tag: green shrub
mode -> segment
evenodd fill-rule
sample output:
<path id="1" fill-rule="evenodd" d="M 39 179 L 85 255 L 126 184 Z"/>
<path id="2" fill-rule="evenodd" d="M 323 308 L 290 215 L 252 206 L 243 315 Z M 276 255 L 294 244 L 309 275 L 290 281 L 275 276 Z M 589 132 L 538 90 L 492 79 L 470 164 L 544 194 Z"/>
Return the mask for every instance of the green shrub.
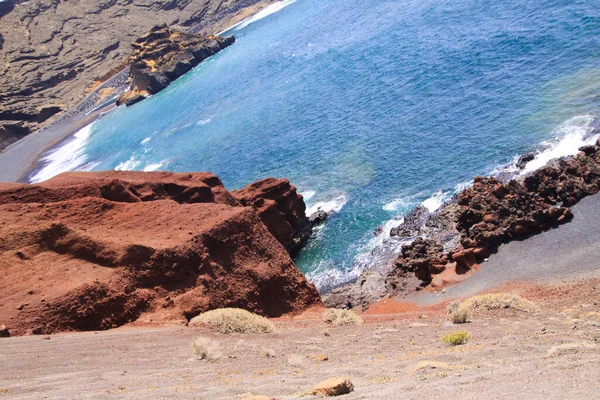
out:
<path id="1" fill-rule="evenodd" d="M 445 343 L 449 344 L 453 346 L 465 344 L 469 340 L 470 336 L 470 334 L 466 331 L 456 331 L 443 335 L 441 339 L 444 343 Z"/>

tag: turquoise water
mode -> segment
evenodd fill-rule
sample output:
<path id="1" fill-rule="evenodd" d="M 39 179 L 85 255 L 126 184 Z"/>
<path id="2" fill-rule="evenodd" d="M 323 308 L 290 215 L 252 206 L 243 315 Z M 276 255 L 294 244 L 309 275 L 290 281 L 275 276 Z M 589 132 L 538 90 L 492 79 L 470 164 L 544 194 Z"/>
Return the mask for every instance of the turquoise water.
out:
<path id="1" fill-rule="evenodd" d="M 130 108 L 118 108 L 46 156 L 47 165 L 33 180 L 43 179 L 67 169 L 103 170 L 108 169 L 208 171 L 218 174 L 229 189 L 236 189 L 265 176 L 288 177 L 306 196 L 309 205 L 338 210 L 296 260 L 299 267 L 317 282 L 327 270 L 329 279 L 346 279 L 357 274 L 357 266 L 376 262 L 367 255 L 382 239 L 374 238 L 373 231 L 383 223 L 392 223 L 423 200 L 432 209 L 477 174 L 486 174 L 546 140 L 555 154 L 566 152 L 584 138 L 592 116 L 597 115 L 600 103 L 600 8 L 597 1 L 422 1 L 297 0 L 278 11 L 231 33 L 237 35 L 236 43 L 174 83 L 166 90 Z"/>

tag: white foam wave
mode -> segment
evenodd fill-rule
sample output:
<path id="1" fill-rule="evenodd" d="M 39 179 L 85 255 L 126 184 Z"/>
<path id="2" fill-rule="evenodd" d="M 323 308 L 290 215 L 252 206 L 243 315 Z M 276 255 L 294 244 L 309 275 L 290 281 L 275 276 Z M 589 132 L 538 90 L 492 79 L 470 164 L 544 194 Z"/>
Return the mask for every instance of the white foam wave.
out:
<path id="1" fill-rule="evenodd" d="M 145 139 L 140 142 L 140 144 L 144 144 L 148 143 L 151 139 L 151 137 L 146 137 Z"/>
<path id="2" fill-rule="evenodd" d="M 30 178 L 30 183 L 38 183 L 49 179 L 61 173 L 75 170 L 87 163 L 87 156 L 84 152 L 86 143 L 88 142 L 93 124 L 93 123 L 84 127 L 75 133 L 71 138 L 58 147 L 49 151 L 40 160 L 44 165 L 41 170 Z"/>
<path id="3" fill-rule="evenodd" d="M 445 192 L 440 189 L 427 199 L 422 202 L 423 206 L 428 209 L 429 212 L 433 212 L 437 210 L 442 206 L 445 201 L 449 199 L 451 195 L 449 192 Z"/>
<path id="4" fill-rule="evenodd" d="M 148 172 L 149 172 L 155 171 L 163 167 L 167 164 L 164 160 L 158 163 L 150 164 L 143 168 L 143 171 Z"/>
<path id="5" fill-rule="evenodd" d="M 600 134 L 596 134 L 590 135 L 593 128 L 594 116 L 588 115 L 576 116 L 568 120 L 556 129 L 556 138 L 551 141 L 547 141 L 542 143 L 543 150 L 537 154 L 533 160 L 527 163 L 525 167 L 519 174 L 524 175 L 544 166 L 552 160 L 567 156 L 574 155 L 578 153 L 580 147 L 594 144 L 600 136 Z"/>
<path id="6" fill-rule="evenodd" d="M 337 269 L 330 260 L 323 261 L 320 261 L 316 268 L 306 275 L 308 281 L 314 284 L 318 291 L 322 292 L 356 280 L 361 274 L 362 270 L 353 266 L 352 268 L 344 270 Z"/>
<path id="7" fill-rule="evenodd" d="M 385 204 L 382 208 L 383 210 L 388 211 L 397 211 L 401 208 L 405 208 L 407 203 L 406 203 L 405 199 L 399 198 L 400 199 L 395 199 Z"/>
<path id="8" fill-rule="evenodd" d="M 240 30 L 255 22 L 260 20 L 268 16 L 277 12 L 291 4 L 297 0 L 282 0 L 274 3 L 266 7 L 254 15 L 241 21 L 226 29 L 218 33 L 219 36 L 233 29 Z"/>
<path id="9" fill-rule="evenodd" d="M 136 156 L 131 156 L 129 159 L 123 162 L 118 164 L 114 169 L 118 171 L 129 171 L 134 170 L 139 166 L 141 162 L 134 157 Z"/>
<path id="10" fill-rule="evenodd" d="M 348 201 L 347 194 L 343 193 L 338 196 L 332 199 L 318 202 L 308 207 L 306 211 L 306 215 L 309 216 L 320 210 L 321 210 L 327 213 L 332 213 L 339 212 Z"/>
<path id="11" fill-rule="evenodd" d="M 212 119 L 211 118 L 207 118 L 207 119 L 200 120 L 196 122 L 196 125 L 200 126 L 205 125 L 211 122 Z"/>
<path id="12" fill-rule="evenodd" d="M 307 201 L 313 198 L 316 193 L 315 191 L 309 190 L 308 191 L 302 192 L 301 193 L 301 194 L 306 202 Z"/>

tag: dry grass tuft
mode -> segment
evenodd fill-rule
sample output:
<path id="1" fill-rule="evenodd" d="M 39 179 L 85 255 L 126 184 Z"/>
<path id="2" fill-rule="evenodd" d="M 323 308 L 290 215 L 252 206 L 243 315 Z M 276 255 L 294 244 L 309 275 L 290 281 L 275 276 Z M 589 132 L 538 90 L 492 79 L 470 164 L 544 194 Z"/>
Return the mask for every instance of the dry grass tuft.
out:
<path id="1" fill-rule="evenodd" d="M 569 343 L 553 346 L 547 353 L 546 357 L 560 356 L 568 354 L 575 354 L 584 353 L 596 350 L 597 346 L 595 344 L 587 342 L 576 342 L 574 343 Z"/>
<path id="2" fill-rule="evenodd" d="M 276 353 L 273 349 L 269 348 L 264 348 L 262 351 L 263 356 L 266 358 L 272 358 L 276 357 Z"/>
<path id="3" fill-rule="evenodd" d="M 458 305 L 458 310 L 466 310 L 471 312 L 479 310 L 487 310 L 506 309 L 510 308 L 515 310 L 529 313 L 536 312 L 540 310 L 539 306 L 533 302 L 516 295 L 505 293 L 497 293 L 493 294 L 489 294 L 474 296 L 462 302 Z"/>
<path id="4" fill-rule="evenodd" d="M 456 331 L 443 335 L 441 339 L 444 343 L 445 343 L 449 344 L 453 346 L 459 345 L 466 344 L 470 337 L 470 334 L 466 331 Z"/>
<path id="5" fill-rule="evenodd" d="M 465 307 L 461 307 L 460 302 L 454 301 L 449 304 L 447 308 L 449 315 L 449 319 L 455 324 L 466 323 L 471 321 L 471 317 L 470 310 Z"/>
<path id="6" fill-rule="evenodd" d="M 194 353 L 202 360 L 214 361 L 222 357 L 222 354 L 220 350 L 220 346 L 218 342 L 209 338 L 205 337 L 199 337 L 193 342 L 192 346 Z"/>
<path id="7" fill-rule="evenodd" d="M 262 333 L 271 333 L 276 331 L 275 325 L 266 318 L 242 309 L 232 308 L 225 308 L 209 311 L 201 314 L 191 319 L 189 325 L 194 326 L 202 325 L 210 327 L 218 332 L 226 334 L 231 333 L 259 334 Z"/>
<path id="8" fill-rule="evenodd" d="M 326 310 L 324 316 L 324 321 L 329 324 L 336 326 L 357 325 L 361 324 L 364 322 L 362 318 L 354 312 L 350 310 L 346 310 L 336 309 L 331 308 Z"/>

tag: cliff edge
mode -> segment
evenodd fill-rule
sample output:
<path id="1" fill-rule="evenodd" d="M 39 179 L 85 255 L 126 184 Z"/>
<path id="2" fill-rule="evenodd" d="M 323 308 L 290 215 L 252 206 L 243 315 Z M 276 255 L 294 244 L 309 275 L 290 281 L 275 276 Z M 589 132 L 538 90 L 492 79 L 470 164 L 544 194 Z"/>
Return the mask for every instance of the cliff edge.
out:
<path id="1" fill-rule="evenodd" d="M 207 173 L 180 174 L 161 172 L 101 172 L 97 173 L 65 173 L 39 185 L 0 184 L 0 323 L 6 324 L 13 335 L 79 330 L 97 330 L 113 328 L 132 321 L 160 323 L 168 321 L 183 324 L 190 318 L 204 311 L 224 307 L 239 307 L 271 317 L 300 312 L 311 306 L 321 304 L 319 294 L 298 270 L 281 242 L 269 232 L 279 232 L 279 226 L 298 226 L 306 218 L 295 221 L 293 215 L 284 212 L 265 214 L 253 206 L 245 206 L 224 188 L 217 176 Z M 303 199 L 286 180 L 265 180 L 269 189 L 284 194 L 281 201 L 264 198 L 266 203 L 273 202 L 280 210 L 303 209 Z"/>

